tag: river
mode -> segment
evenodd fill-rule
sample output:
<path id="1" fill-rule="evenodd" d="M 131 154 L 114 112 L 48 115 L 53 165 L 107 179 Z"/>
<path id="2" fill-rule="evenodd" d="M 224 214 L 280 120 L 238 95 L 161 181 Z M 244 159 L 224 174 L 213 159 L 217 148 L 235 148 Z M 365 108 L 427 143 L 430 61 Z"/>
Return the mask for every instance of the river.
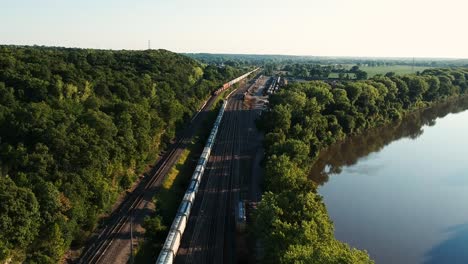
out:
<path id="1" fill-rule="evenodd" d="M 468 110 L 468 97 L 455 102 L 445 103 L 413 113 L 399 122 L 356 136 L 335 144 L 321 153 L 311 173 L 313 180 L 320 184 L 319 189 L 335 227 L 335 235 L 339 240 L 359 249 L 366 249 L 377 264 L 410 263 L 434 264 L 439 263 L 468 263 Z"/>

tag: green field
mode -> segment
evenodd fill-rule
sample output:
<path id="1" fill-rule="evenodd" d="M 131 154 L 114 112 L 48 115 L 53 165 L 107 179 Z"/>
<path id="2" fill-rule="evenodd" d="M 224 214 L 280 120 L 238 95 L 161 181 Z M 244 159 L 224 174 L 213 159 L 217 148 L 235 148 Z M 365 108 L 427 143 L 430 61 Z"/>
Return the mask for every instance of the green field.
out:
<path id="1" fill-rule="evenodd" d="M 413 73 L 413 67 L 408 65 L 394 65 L 392 66 L 377 66 L 373 67 L 367 66 L 361 66 L 360 69 L 365 71 L 368 73 L 368 77 L 370 77 L 374 76 L 378 74 L 385 74 L 388 72 L 394 72 L 399 75 L 404 74 L 409 74 Z M 414 74 L 418 71 L 422 71 L 429 68 L 430 67 L 415 66 L 414 69 Z"/>
<path id="2" fill-rule="evenodd" d="M 339 78 L 339 73 L 333 73 L 333 72 L 329 74 L 328 77 L 329 78 Z M 349 75 L 350 79 L 356 79 L 356 77 L 354 73 L 346 73 Z M 345 75 L 346 77 L 346 74 Z"/>

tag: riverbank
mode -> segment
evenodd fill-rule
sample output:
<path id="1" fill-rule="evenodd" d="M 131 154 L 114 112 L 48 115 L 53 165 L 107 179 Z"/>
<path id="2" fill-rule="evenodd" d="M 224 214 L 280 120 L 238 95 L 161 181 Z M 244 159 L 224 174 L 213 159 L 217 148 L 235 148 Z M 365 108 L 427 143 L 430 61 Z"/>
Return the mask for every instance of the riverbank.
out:
<path id="1" fill-rule="evenodd" d="M 319 173 L 311 174 L 312 179 L 321 185 L 318 191 L 326 205 L 328 213 L 335 226 L 335 238 L 357 248 L 366 249 L 375 261 L 382 264 L 399 263 L 431 264 L 440 263 L 466 263 L 468 259 L 464 249 L 467 237 L 466 228 L 468 214 L 465 210 L 468 190 L 466 179 L 467 166 L 464 157 L 468 156 L 468 148 L 465 136 L 468 132 L 468 97 L 437 103 L 431 107 L 414 112 L 402 120 L 335 144 L 320 155 L 319 160 L 312 170 Z"/>
<path id="2" fill-rule="evenodd" d="M 308 173 L 312 165 L 323 150 L 353 134 L 358 134 L 402 118 L 412 111 L 423 108 L 441 99 L 466 93 L 467 84 L 465 79 L 466 69 L 431 69 L 420 75 L 395 76 L 391 78 L 380 76 L 364 81 L 346 82 L 332 85 L 322 82 L 296 83 L 290 85 L 276 94 L 271 96 L 269 108 L 263 115 L 259 125 L 265 132 L 266 161 L 265 170 L 265 192 L 258 208 L 257 224 L 257 235 L 265 246 L 266 262 L 288 263 L 296 261 L 328 263 L 372 263 L 366 252 L 357 250 L 337 240 L 334 236 L 334 228 L 321 197 L 317 192 L 316 184 L 308 178 Z"/>
<path id="3" fill-rule="evenodd" d="M 468 95 L 462 95 L 460 96 L 454 96 L 441 101 L 435 102 L 425 108 L 409 110 L 402 118 L 396 121 L 390 121 L 382 126 L 376 127 L 357 133 L 351 135 L 347 135 L 344 139 L 340 140 L 325 148 L 321 149 L 318 155 L 312 163 L 308 173 L 315 183 L 322 185 L 328 178 L 327 173 L 324 173 L 326 166 L 332 166 L 326 169 L 331 172 L 339 170 L 335 168 L 337 160 L 344 156 L 351 157 L 353 152 L 355 157 L 359 157 L 377 151 L 394 140 L 407 136 L 414 137 L 418 135 L 421 131 L 417 130 L 405 130 L 405 128 L 411 127 L 414 129 L 423 125 L 430 123 L 432 119 L 436 117 L 436 113 L 442 112 L 447 114 L 459 109 L 463 109 L 462 105 L 468 105 Z M 350 160 L 346 159 L 339 162 L 340 165 L 351 165 L 355 163 L 357 158 Z M 417 118 L 416 116 L 421 114 L 424 118 Z M 365 144 L 369 148 L 362 148 Z M 410 134 L 406 134 L 405 131 L 410 131 Z M 425 115 L 424 112 L 430 112 Z M 354 146 L 348 146 L 348 143 Z M 447 108 L 444 110 L 441 108 Z M 341 153 L 347 153 L 344 155 Z"/>

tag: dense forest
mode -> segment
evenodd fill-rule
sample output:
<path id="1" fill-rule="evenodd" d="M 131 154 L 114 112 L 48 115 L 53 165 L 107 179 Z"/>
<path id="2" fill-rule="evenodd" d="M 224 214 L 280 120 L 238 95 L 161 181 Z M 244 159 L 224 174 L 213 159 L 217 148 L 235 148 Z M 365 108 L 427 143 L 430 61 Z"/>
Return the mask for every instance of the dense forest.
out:
<path id="1" fill-rule="evenodd" d="M 147 164 L 153 161 L 213 90 L 220 86 L 223 82 L 238 75 L 241 71 L 230 66 L 222 67 L 203 65 L 190 58 L 163 50 L 137 51 L 113 51 L 36 47 L 0 46 L 0 261 L 7 259 L 30 263 L 57 263 L 70 245 L 82 243 L 96 226 L 99 216 L 108 210 L 120 192 L 128 188 Z"/>
<path id="2" fill-rule="evenodd" d="M 334 238 L 333 226 L 321 197 L 317 193 L 317 185 L 307 177 L 311 166 L 315 162 L 320 151 L 347 136 L 400 119 L 411 110 L 422 108 L 440 100 L 465 94 L 468 87 L 468 70 L 461 68 L 452 69 L 435 69 L 427 70 L 418 75 L 397 76 L 391 73 L 385 76 L 379 75 L 368 80 L 339 82 L 332 85 L 321 81 L 291 84 L 270 97 L 268 109 L 264 111 L 258 125 L 265 133 L 266 160 L 265 165 L 265 192 L 258 208 L 256 219 L 256 232 L 264 247 L 264 263 L 368 263 L 372 262 L 366 253 L 352 248 Z"/>

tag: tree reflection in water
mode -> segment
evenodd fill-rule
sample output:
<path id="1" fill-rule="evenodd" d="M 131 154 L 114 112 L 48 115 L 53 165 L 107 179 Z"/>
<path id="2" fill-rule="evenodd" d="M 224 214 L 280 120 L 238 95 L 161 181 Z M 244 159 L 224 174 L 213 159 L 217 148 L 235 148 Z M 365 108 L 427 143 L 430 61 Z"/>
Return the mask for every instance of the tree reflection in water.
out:
<path id="1" fill-rule="evenodd" d="M 322 151 L 310 171 L 310 176 L 314 182 L 320 185 L 326 184 L 331 174 L 339 174 L 344 166 L 350 166 L 356 164 L 358 160 L 374 152 L 378 152 L 393 141 L 403 138 L 408 138 L 415 139 L 422 135 L 424 126 L 434 126 L 436 123 L 436 119 L 444 117 L 449 114 L 454 113 L 458 113 L 468 109 L 468 96 L 455 101 L 449 101 L 437 104 L 429 108 L 416 111 L 410 114 L 401 120 L 379 128 L 372 129 L 361 134 L 352 136 L 343 141 L 334 144 Z"/>

